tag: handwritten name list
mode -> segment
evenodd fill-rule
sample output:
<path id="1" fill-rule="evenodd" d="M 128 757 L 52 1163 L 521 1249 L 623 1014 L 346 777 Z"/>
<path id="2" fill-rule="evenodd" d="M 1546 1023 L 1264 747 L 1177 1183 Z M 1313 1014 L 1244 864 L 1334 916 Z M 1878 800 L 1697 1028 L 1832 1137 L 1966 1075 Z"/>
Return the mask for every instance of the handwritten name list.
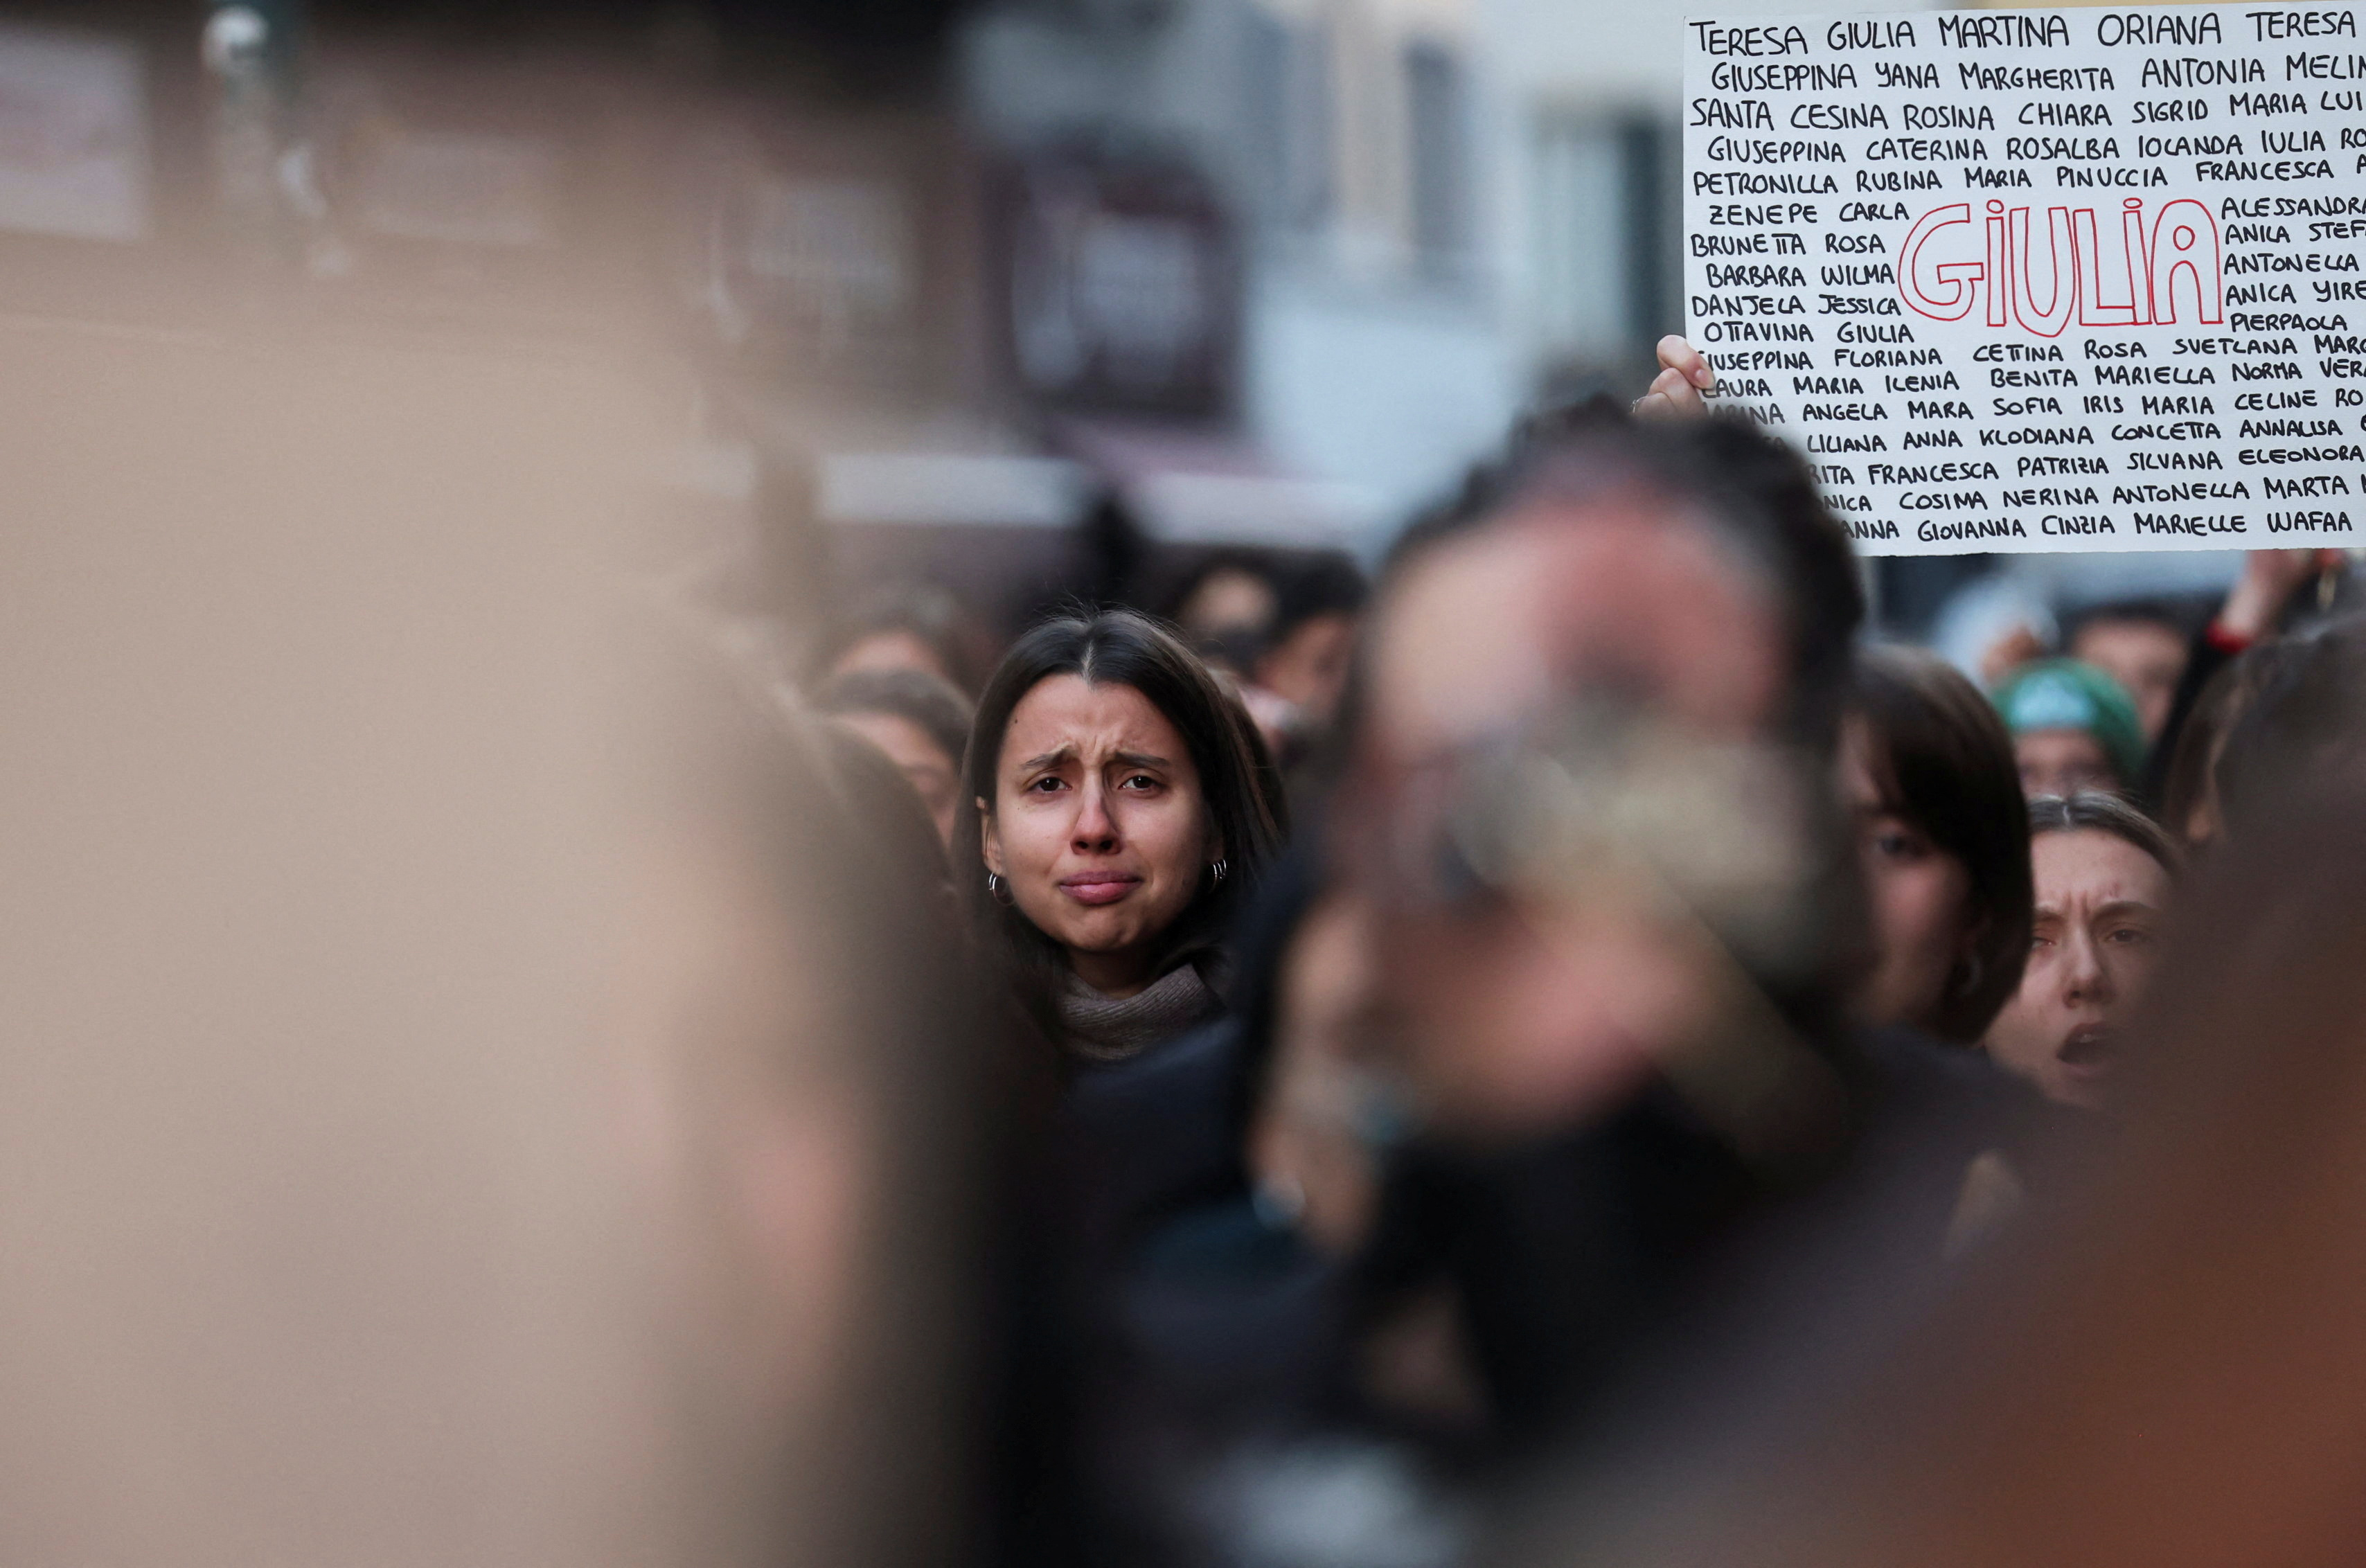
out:
<path id="1" fill-rule="evenodd" d="M 2366 545 L 2366 56 L 2356 8 L 2325 5 L 1966 12 L 1686 23 L 1684 254 L 1688 333 L 1719 372 L 1717 406 L 1756 421 L 1802 448 L 1860 547 L 1872 553 Z"/>

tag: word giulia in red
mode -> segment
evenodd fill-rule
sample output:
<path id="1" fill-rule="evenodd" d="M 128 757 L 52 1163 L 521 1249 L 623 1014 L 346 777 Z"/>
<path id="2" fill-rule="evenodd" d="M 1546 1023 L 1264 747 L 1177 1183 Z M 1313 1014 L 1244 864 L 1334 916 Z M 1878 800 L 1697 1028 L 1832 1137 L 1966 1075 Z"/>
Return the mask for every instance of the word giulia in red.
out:
<path id="1" fill-rule="evenodd" d="M 2221 238 L 2214 217 L 2203 202 L 2187 197 L 2165 202 L 2148 223 L 2141 198 L 2125 198 L 2118 231 L 2106 245 L 2092 208 L 2047 208 L 2041 245 L 2033 247 L 2031 209 L 1989 200 L 1984 223 L 1974 219 L 1968 202 L 1929 209 L 1914 223 L 1898 252 L 1898 287 L 1908 309 L 1929 319 L 1956 321 L 1984 304 L 1987 326 L 2018 325 L 2040 336 L 2056 337 L 2074 321 L 2082 327 L 2163 324 L 2187 320 L 2215 325 L 2224 321 Z"/>

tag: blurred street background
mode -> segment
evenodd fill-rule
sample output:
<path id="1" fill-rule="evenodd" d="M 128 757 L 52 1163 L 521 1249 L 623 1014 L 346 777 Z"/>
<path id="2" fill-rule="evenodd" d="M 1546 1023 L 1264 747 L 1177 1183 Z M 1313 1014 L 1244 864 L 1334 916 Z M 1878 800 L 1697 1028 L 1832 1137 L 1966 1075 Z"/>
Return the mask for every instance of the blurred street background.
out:
<path id="1" fill-rule="evenodd" d="M 675 502 L 740 531 L 800 611 L 884 577 L 940 581 L 1004 633 L 1067 594 L 1153 601 L 1222 547 L 1377 551 L 1538 400 L 1641 390 L 1659 336 L 1680 329 L 1679 18 L 1673 0 L 1605 6 L 1540 0 L 716 0 L 467 5 L 368 0 L 89 1 L 0 7 L 0 270 L 12 312 L 91 321 L 308 322 L 470 346 L 637 333 L 672 357 L 694 391 L 669 480 Z M 2005 626 L 2051 637 L 2050 617 L 2090 601 L 2223 592 L 2232 555 L 1884 560 L 1868 569 L 1879 623 L 1970 664 Z"/>

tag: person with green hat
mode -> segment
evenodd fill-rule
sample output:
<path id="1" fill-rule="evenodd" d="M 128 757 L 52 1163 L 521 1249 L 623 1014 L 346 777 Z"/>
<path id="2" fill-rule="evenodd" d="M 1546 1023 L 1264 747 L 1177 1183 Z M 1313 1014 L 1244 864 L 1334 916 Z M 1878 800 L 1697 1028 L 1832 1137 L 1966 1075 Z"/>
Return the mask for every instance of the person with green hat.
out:
<path id="1" fill-rule="evenodd" d="M 2011 736 L 2024 795 L 2033 799 L 2047 795 L 2067 797 L 2084 788 L 2125 793 L 2135 788 L 2142 773 L 2146 745 L 2135 703 L 2116 680 L 2098 667 L 2070 660 L 2059 659 L 2034 662 L 2013 672 L 1992 695 Z"/>

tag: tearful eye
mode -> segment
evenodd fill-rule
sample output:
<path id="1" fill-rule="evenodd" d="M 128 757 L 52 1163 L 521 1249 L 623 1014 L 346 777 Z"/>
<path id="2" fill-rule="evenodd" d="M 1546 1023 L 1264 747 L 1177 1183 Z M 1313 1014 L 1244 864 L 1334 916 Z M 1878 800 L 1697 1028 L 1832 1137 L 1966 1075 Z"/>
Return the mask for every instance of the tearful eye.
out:
<path id="1" fill-rule="evenodd" d="M 1065 786 L 1064 782 L 1055 776 L 1048 776 L 1038 780 L 1028 786 L 1031 791 L 1043 793 L 1050 793 Z"/>

